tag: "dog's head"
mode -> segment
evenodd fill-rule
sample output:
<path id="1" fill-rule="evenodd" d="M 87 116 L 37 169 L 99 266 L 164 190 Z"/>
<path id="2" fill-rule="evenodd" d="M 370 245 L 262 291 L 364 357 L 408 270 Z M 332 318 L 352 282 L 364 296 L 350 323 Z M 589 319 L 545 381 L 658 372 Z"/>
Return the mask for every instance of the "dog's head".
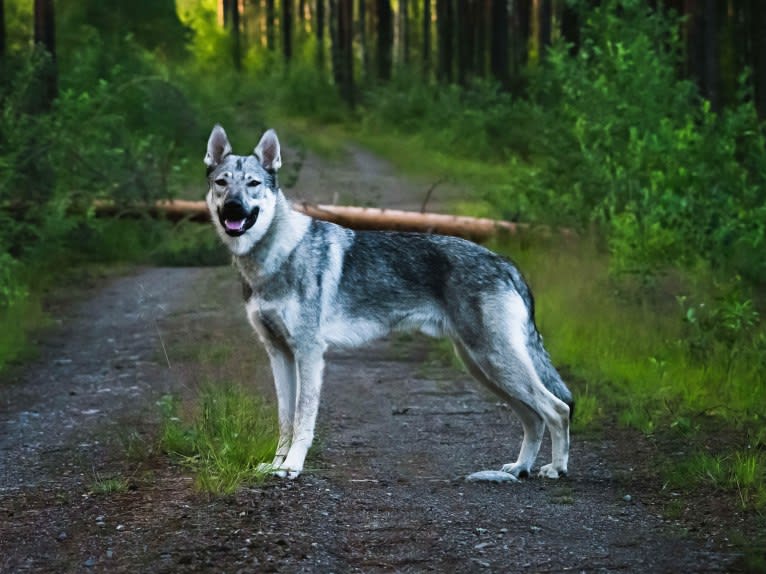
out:
<path id="1" fill-rule="evenodd" d="M 276 174 L 281 165 L 280 143 L 274 130 L 266 130 L 251 156 L 235 156 L 225 132 L 221 125 L 216 125 L 210 135 L 204 160 L 206 165 L 209 189 L 206 198 L 213 222 L 220 236 L 232 252 L 239 256 L 249 252 L 267 231 L 273 220 L 278 193 Z"/>

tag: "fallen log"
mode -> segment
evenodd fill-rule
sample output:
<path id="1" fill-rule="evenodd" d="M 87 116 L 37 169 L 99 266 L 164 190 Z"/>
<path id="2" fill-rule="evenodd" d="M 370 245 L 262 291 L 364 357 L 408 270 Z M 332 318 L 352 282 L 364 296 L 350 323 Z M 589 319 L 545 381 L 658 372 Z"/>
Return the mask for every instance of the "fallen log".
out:
<path id="1" fill-rule="evenodd" d="M 527 224 L 485 218 L 379 208 L 314 204 L 303 202 L 293 202 L 292 207 L 297 211 L 318 219 L 335 223 L 357 230 L 388 230 L 413 231 L 457 236 L 480 242 L 485 241 L 498 234 L 514 235 L 531 227 Z M 126 208 L 107 202 L 100 201 L 95 204 L 96 215 L 111 216 L 142 215 L 161 216 L 174 221 L 185 219 L 195 221 L 209 221 L 209 212 L 205 201 L 172 200 L 174 201 L 160 201 L 148 206 Z"/>

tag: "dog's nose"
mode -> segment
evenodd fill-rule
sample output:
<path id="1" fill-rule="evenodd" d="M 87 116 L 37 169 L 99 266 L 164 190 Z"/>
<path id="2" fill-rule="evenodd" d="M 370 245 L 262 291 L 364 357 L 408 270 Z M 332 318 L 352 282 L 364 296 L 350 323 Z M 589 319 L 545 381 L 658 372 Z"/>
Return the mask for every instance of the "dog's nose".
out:
<path id="1" fill-rule="evenodd" d="M 239 196 L 228 196 L 225 200 L 222 206 L 222 212 L 228 216 L 226 217 L 237 218 L 238 216 L 247 217 L 247 211 Z"/>

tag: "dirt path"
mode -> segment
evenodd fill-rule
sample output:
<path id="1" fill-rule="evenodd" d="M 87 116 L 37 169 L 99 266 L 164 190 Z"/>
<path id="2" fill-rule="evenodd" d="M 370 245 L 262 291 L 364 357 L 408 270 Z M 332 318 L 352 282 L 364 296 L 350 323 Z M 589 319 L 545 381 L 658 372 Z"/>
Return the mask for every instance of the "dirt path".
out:
<path id="1" fill-rule="evenodd" d="M 429 344 L 421 339 L 387 341 L 358 352 L 330 353 L 319 423 L 319 441 L 310 460 L 310 471 L 294 482 L 276 481 L 226 497 L 210 497 L 196 492 L 187 473 L 154 451 L 158 398 L 168 391 L 185 394 L 212 380 L 248 380 L 272 397 L 266 360 L 245 321 L 234 271 L 227 269 L 147 269 L 110 281 L 55 314 L 61 323 L 43 338 L 38 359 L 8 375 L 0 388 L 0 572 L 569 572 L 726 572 L 735 556 L 720 550 L 726 541 L 705 531 L 690 535 L 659 516 L 654 485 L 630 480 L 636 445 L 626 443 L 616 431 L 594 440 L 574 435 L 569 479 L 555 482 L 532 479 L 505 485 L 466 483 L 462 478 L 472 471 L 497 467 L 515 456 L 521 437 L 520 426 L 503 404 L 477 387 L 465 373 L 429 362 Z M 94 484 L 117 475 L 130 479 L 127 492 L 94 494 Z M 199 357 L 213 349 L 220 358 L 201 367 Z M 363 160 L 362 167 L 375 164 L 388 179 L 387 165 Z"/>

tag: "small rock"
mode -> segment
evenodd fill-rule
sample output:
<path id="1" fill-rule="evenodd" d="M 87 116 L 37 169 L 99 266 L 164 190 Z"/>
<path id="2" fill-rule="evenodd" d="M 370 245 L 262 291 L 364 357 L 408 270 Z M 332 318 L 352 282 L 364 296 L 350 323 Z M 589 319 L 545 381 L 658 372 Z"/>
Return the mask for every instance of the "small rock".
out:
<path id="1" fill-rule="evenodd" d="M 96 561 L 94 557 L 89 557 L 83 564 L 85 567 L 90 568 L 94 567 L 96 565 Z"/>
<path id="2" fill-rule="evenodd" d="M 482 550 L 482 549 L 492 545 L 494 543 L 490 542 L 485 542 L 477 544 L 474 547 L 474 549 L 478 550 Z"/>
<path id="3" fill-rule="evenodd" d="M 95 525 L 101 528 L 105 527 L 105 522 L 101 521 L 97 521 Z"/>
<path id="4" fill-rule="evenodd" d="M 124 531 L 126 527 L 122 524 L 118 524 L 116 527 L 116 530 L 119 531 Z"/>
<path id="5" fill-rule="evenodd" d="M 511 482 L 515 482 L 519 480 L 513 475 L 503 471 L 487 470 L 472 473 L 466 477 L 466 480 L 470 482 L 492 482 L 496 483 Z"/>
<path id="6" fill-rule="evenodd" d="M 60 532 L 57 537 L 58 540 L 63 542 L 64 541 L 68 538 L 68 536 L 66 532 Z"/>
<path id="7" fill-rule="evenodd" d="M 630 503 L 632 500 L 632 496 L 628 494 L 626 494 L 623 498 L 623 499 L 626 503 Z"/>
<path id="8" fill-rule="evenodd" d="M 105 521 L 105 517 L 104 515 L 100 515 L 95 518 L 96 523 L 97 522 L 103 522 Z"/>
<path id="9" fill-rule="evenodd" d="M 110 559 L 113 558 L 114 554 L 113 550 L 111 549 L 107 549 L 106 552 L 106 558 Z"/>

